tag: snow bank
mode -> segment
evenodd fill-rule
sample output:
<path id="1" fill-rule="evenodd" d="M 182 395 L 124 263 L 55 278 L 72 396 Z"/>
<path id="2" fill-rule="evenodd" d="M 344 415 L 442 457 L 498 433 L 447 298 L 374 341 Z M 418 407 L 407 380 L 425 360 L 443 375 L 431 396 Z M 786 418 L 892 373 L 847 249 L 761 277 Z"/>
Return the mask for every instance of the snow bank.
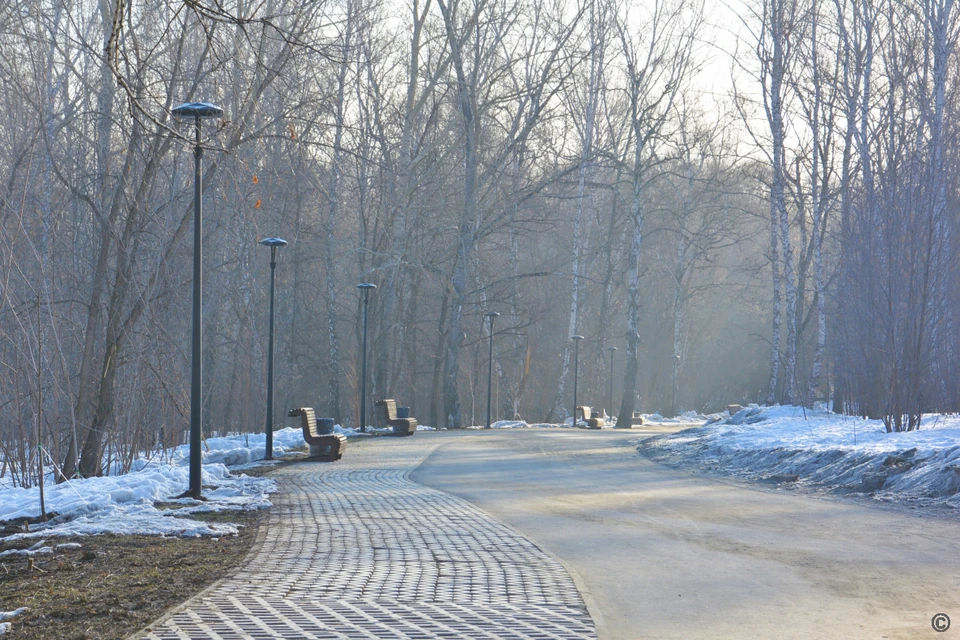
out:
<path id="1" fill-rule="evenodd" d="M 506 429 L 529 428 L 529 424 L 523 421 L 509 420 L 502 420 L 491 423 L 491 428 L 498 429 Z"/>
<path id="2" fill-rule="evenodd" d="M 655 426 L 659 425 L 663 426 L 680 427 L 689 426 L 687 427 L 700 426 L 710 419 L 710 416 L 706 416 L 695 411 L 688 411 L 671 418 L 666 418 L 659 413 L 647 414 L 642 414 L 643 422 L 644 426 Z"/>
<path id="3" fill-rule="evenodd" d="M 29 530 L 0 539 L 8 541 L 22 538 L 103 534 L 107 533 L 186 536 L 223 536 L 237 533 L 237 526 L 229 523 L 209 523 L 194 519 L 190 515 L 205 512 L 260 509 L 271 506 L 268 495 L 276 490 L 276 482 L 267 478 L 249 477 L 239 471 L 262 463 L 265 451 L 265 433 L 208 438 L 202 450 L 202 476 L 204 501 L 174 497 L 183 493 L 189 485 L 189 447 L 185 445 L 176 448 L 162 461 L 158 458 L 136 460 L 129 474 L 79 479 L 55 485 L 51 476 L 44 493 L 46 511 L 59 514 L 47 523 L 31 525 Z M 29 488 L 4 486 L 0 490 L 0 521 L 16 521 L 39 517 L 39 491 L 37 487 Z M 305 446 L 300 428 L 287 428 L 274 431 L 274 454 L 280 456 Z M 352 435 L 350 430 L 336 428 L 340 432 Z"/>
<path id="4" fill-rule="evenodd" d="M 132 473 L 119 476 L 87 478 L 46 486 L 45 503 L 47 511 L 59 514 L 47 523 L 31 525 L 29 530 L 2 539 L 7 541 L 26 537 L 88 535 L 109 533 L 187 536 L 220 536 L 237 533 L 237 526 L 227 523 L 210 523 L 183 517 L 202 512 L 266 508 L 270 506 L 268 494 L 276 490 L 276 484 L 272 479 L 232 475 L 222 463 L 203 464 L 202 475 L 205 501 L 174 498 L 189 486 L 188 468 L 178 465 L 142 462 Z M 17 487 L 0 490 L 0 520 L 14 521 L 37 517 L 39 513 L 39 495 L 37 487 L 26 489 Z"/>
<path id="5" fill-rule="evenodd" d="M 500 420 L 491 423 L 491 429 L 516 429 L 539 428 L 545 428 L 572 427 L 572 419 L 567 419 L 566 424 L 544 423 L 528 423 L 522 420 Z M 475 426 L 464 427 L 467 429 L 484 429 L 485 425 L 473 425 Z"/>
<path id="6" fill-rule="evenodd" d="M 659 461 L 676 464 L 691 463 L 709 470 L 773 484 L 792 484 L 836 492 L 868 494 L 883 501 L 911 501 L 960 507 L 960 416 L 926 416 L 919 431 L 887 434 L 881 421 L 838 415 L 822 409 L 812 410 L 791 406 L 761 407 L 751 406 L 732 416 L 721 414 L 709 417 L 703 425 L 672 434 L 652 436 L 637 445 L 640 452 Z"/>

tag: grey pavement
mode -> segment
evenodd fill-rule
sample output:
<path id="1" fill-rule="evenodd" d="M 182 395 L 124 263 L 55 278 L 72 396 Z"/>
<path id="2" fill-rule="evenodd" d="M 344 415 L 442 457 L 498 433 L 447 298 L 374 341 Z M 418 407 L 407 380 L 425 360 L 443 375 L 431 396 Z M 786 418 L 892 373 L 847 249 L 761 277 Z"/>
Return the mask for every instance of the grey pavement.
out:
<path id="1" fill-rule="evenodd" d="M 413 481 L 462 497 L 523 533 L 560 560 L 577 579 L 601 638 L 660 640 L 854 640 L 959 638 L 960 632 L 960 523 L 956 511 L 912 509 L 872 501 L 811 494 L 803 490 L 744 485 L 730 479 L 665 467 L 638 455 L 635 444 L 647 431 L 526 429 L 467 434 L 449 439 L 411 474 Z M 953 626 L 945 633 L 936 633 L 931 622 L 938 612 L 953 618 Z"/>
<path id="2" fill-rule="evenodd" d="M 375 438 L 351 445 L 342 461 L 335 463 L 302 462 L 279 468 L 275 476 L 280 486 L 266 526 L 245 565 L 137 635 L 149 639 L 229 640 L 255 638 L 536 638 L 549 639 L 596 638 L 595 627 L 577 587 L 563 565 L 524 536 L 461 498 L 410 481 L 409 473 L 450 436 L 421 433 L 411 438 Z"/>

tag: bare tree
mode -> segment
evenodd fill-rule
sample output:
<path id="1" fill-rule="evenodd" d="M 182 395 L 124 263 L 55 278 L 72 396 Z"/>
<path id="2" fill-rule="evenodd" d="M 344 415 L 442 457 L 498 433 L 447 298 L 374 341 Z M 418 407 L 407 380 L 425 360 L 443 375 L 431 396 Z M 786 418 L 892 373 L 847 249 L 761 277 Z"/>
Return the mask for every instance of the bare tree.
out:
<path id="1" fill-rule="evenodd" d="M 626 74 L 627 114 L 632 136 L 628 164 L 630 177 L 629 234 L 631 241 L 627 262 L 627 347 L 625 357 L 623 395 L 618 417 L 618 424 L 630 424 L 636 401 L 640 315 L 640 263 L 643 233 L 645 192 L 650 183 L 658 178 L 657 166 L 660 161 L 658 145 L 667 132 L 675 101 L 695 67 L 695 44 L 702 25 L 702 4 L 691 7 L 683 3 L 655 2 L 642 22 L 636 23 L 623 15 L 617 27 Z M 638 34 L 633 24 L 643 24 Z"/>

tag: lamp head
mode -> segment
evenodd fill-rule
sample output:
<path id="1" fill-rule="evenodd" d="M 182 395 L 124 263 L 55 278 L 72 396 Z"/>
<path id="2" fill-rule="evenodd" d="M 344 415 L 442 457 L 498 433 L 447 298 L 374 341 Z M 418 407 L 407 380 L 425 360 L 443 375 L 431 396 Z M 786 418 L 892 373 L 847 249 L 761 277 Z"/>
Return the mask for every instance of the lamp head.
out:
<path id="1" fill-rule="evenodd" d="M 222 117 L 223 113 L 223 109 L 216 105 L 204 102 L 190 102 L 179 105 L 171 110 L 172 115 L 178 119 L 191 118 L 205 119 Z"/>
<path id="2" fill-rule="evenodd" d="M 501 315 L 499 312 L 491 311 L 490 311 L 483 314 L 487 317 L 491 318 L 497 317 Z"/>
<path id="3" fill-rule="evenodd" d="M 356 285 L 356 289 L 357 288 L 365 290 L 376 289 L 377 285 L 376 284 L 367 282 L 368 283 L 363 283 Z"/>
<path id="4" fill-rule="evenodd" d="M 281 247 L 285 246 L 289 243 L 283 239 L 275 237 L 271 237 L 269 238 L 265 238 L 259 241 L 260 245 L 271 247 Z"/>
<path id="5" fill-rule="evenodd" d="M 611 346 L 607 348 L 611 353 L 618 350 L 618 347 L 615 346 Z"/>
<path id="6" fill-rule="evenodd" d="M 584 339 L 584 337 L 580 335 L 573 335 L 571 338 L 571 339 L 579 341 Z"/>

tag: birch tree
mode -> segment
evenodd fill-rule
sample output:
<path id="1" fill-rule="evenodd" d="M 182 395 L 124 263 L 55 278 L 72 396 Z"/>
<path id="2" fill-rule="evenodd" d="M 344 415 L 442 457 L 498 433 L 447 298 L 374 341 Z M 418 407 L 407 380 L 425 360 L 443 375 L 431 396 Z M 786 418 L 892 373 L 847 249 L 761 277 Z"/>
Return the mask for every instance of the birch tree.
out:
<path id="1" fill-rule="evenodd" d="M 627 262 L 627 320 L 625 364 L 622 400 L 618 415 L 618 424 L 629 425 L 635 406 L 637 383 L 640 316 L 640 262 L 643 234 L 645 190 L 657 178 L 661 140 L 667 135 L 675 101 L 695 68 L 695 45 L 702 26 L 702 4 L 671 3 L 665 0 L 654 3 L 642 18 L 634 19 L 622 14 L 616 26 L 625 74 L 625 90 L 628 102 L 627 114 L 632 137 L 627 160 L 630 191 L 628 228 L 630 247 Z"/>

